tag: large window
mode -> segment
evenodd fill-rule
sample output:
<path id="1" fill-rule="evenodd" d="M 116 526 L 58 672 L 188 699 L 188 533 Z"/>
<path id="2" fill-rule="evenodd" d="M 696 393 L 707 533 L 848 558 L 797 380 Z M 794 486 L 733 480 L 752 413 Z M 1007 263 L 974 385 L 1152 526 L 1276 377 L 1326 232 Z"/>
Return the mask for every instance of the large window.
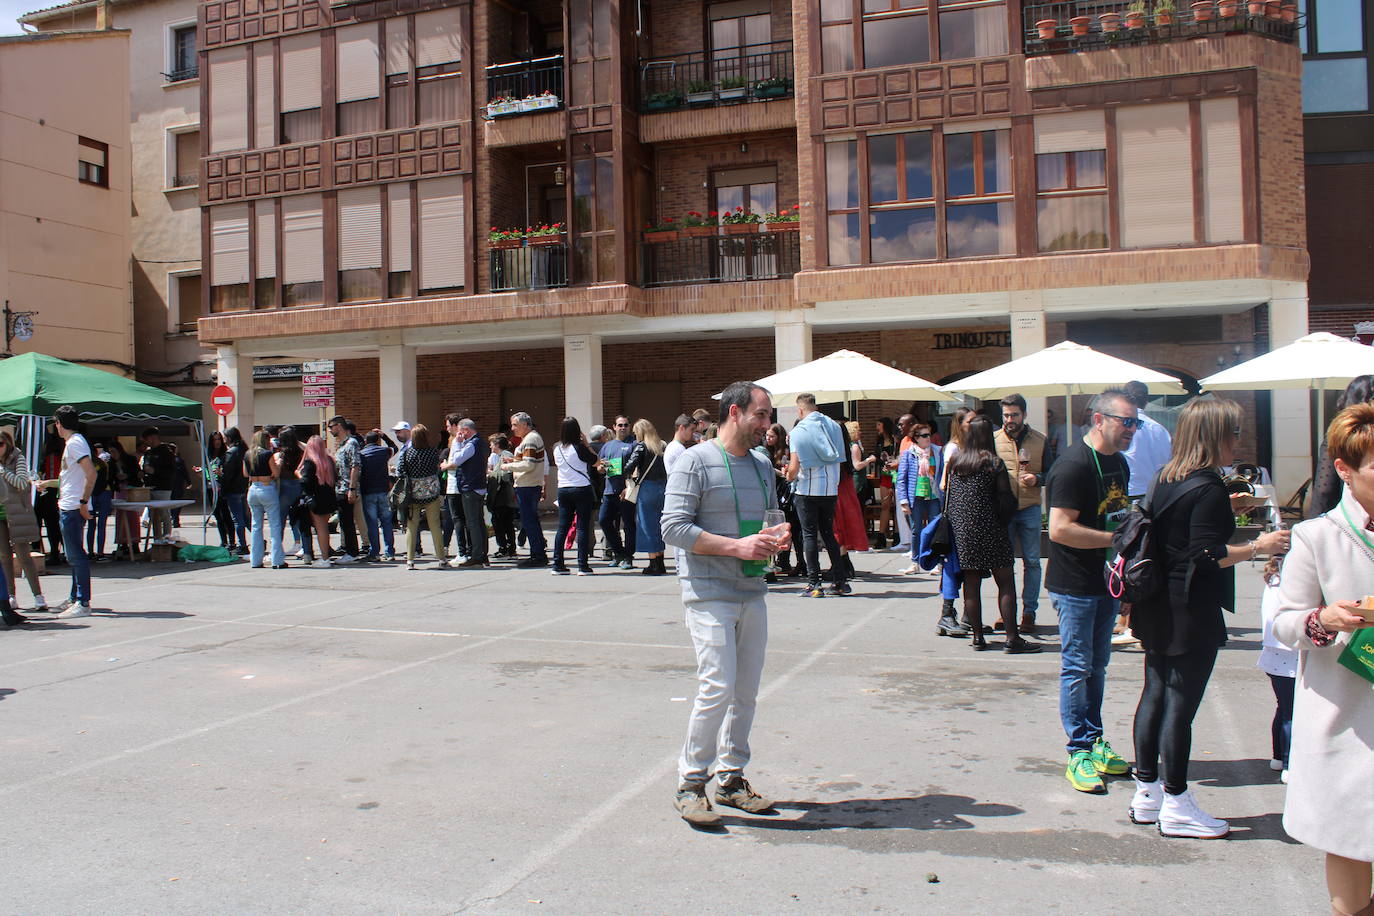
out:
<path id="1" fill-rule="evenodd" d="M 246 203 L 210 207 L 211 254 L 210 271 L 210 312 L 215 313 L 225 311 L 246 309 L 250 306 L 249 283 L 249 207 Z"/>
<path id="2" fill-rule="evenodd" d="M 1371 22 L 1362 0 L 1306 0 L 1307 27 L 1299 31 L 1304 53 L 1303 80 L 1303 109 L 1306 114 L 1368 111 L 1370 107 L 1371 83 L 1367 53 Z"/>
<path id="3" fill-rule="evenodd" d="M 946 232 L 947 256 L 951 258 L 989 256 L 1015 253 L 1015 227 L 1010 155 L 1010 129 L 945 134 L 946 199 Z"/>
<path id="4" fill-rule="evenodd" d="M 381 189 L 376 186 L 340 190 L 337 195 L 339 254 L 339 301 L 377 300 L 384 297 L 384 282 L 380 241 L 382 232 Z"/>
<path id="5" fill-rule="evenodd" d="M 938 3 L 934 0 L 820 0 L 822 72 L 838 72 L 917 64 L 937 60 L 955 60 L 1008 54 L 1009 28 L 1005 3 L 986 0 Z"/>
<path id="6" fill-rule="evenodd" d="M 1108 206 L 1106 186 L 1105 150 L 1084 150 L 1080 151 L 1037 154 L 1037 230 L 1039 250 L 1043 252 L 1108 248 Z"/>
<path id="7" fill-rule="evenodd" d="M 932 165 L 932 134 L 928 130 L 868 137 L 868 167 L 870 203 L 869 225 L 872 262 L 928 260 L 938 257 L 937 222 Z"/>

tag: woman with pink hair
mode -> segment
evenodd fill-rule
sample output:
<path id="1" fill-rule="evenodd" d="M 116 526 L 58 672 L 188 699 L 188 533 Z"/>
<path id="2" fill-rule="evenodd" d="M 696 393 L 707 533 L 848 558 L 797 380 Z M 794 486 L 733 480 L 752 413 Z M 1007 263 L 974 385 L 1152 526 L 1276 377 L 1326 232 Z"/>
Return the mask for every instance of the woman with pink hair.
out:
<path id="1" fill-rule="evenodd" d="M 328 520 L 337 507 L 335 488 L 337 474 L 335 462 L 326 449 L 324 441 L 319 435 L 310 437 L 304 448 L 304 455 L 296 472 L 302 484 L 302 501 L 309 512 L 309 523 L 313 525 L 317 541 L 315 558 L 311 564 L 312 568 L 327 568 L 331 565 Z M 306 540 L 309 536 L 309 526 L 306 519 L 301 518 L 301 528 Z M 307 539 L 305 552 L 310 553 L 310 547 Z"/>

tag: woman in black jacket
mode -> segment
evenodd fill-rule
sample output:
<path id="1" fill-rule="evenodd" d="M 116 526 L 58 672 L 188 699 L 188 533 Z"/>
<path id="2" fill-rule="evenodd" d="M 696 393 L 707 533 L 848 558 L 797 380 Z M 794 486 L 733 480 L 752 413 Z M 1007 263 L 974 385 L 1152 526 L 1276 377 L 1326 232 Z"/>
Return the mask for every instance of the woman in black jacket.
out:
<path id="1" fill-rule="evenodd" d="M 1287 551 L 1288 531 L 1269 532 L 1246 545 L 1227 545 L 1236 528 L 1229 497 L 1218 468 L 1235 463 L 1235 444 L 1241 433 L 1242 410 L 1235 402 L 1207 396 L 1191 400 L 1182 410 L 1173 436 L 1174 456 L 1161 470 L 1148 498 L 1153 518 L 1153 540 L 1162 555 L 1167 583 L 1166 594 L 1155 601 L 1131 607 L 1131 628 L 1145 650 L 1144 683 L 1134 722 L 1136 790 L 1128 814 L 1135 823 L 1158 824 L 1161 835 L 1216 839 L 1229 833 L 1228 824 L 1201 811 L 1186 784 L 1192 725 L 1221 645 L 1227 640 L 1223 611 L 1234 605 L 1234 579 L 1230 567 L 1257 554 Z"/>
<path id="2" fill-rule="evenodd" d="M 307 559 L 314 568 L 329 568 L 331 552 L 328 519 L 338 507 L 335 489 L 337 474 L 335 462 L 328 453 L 323 439 L 316 434 L 307 441 L 297 472 L 308 513 L 301 521 Z M 310 536 L 312 527 L 316 538 L 316 551 L 312 554 Z"/>
<path id="3" fill-rule="evenodd" d="M 222 464 L 220 479 L 220 499 L 225 505 L 230 515 L 232 531 L 236 535 L 237 553 L 241 556 L 247 556 L 249 552 L 247 533 L 249 525 L 246 497 L 249 482 L 245 473 L 244 461 L 247 450 L 237 427 L 230 427 L 223 432 L 226 450 Z"/>

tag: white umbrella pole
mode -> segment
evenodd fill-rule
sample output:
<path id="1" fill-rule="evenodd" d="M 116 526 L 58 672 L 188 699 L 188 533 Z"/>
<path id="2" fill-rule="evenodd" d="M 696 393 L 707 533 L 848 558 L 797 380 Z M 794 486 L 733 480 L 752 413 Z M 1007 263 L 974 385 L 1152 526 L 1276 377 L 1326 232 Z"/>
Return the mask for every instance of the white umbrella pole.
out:
<path id="1" fill-rule="evenodd" d="M 1065 435 L 1063 447 L 1065 450 L 1070 446 L 1072 439 L 1071 394 L 1065 393 Z"/>

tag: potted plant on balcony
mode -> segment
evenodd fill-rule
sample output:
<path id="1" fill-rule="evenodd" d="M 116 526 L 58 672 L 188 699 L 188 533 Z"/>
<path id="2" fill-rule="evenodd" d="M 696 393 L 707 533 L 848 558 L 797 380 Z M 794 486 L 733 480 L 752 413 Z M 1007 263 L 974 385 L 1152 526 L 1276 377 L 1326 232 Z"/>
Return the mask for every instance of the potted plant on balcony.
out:
<path id="1" fill-rule="evenodd" d="M 1217 7 L 1218 14 L 1222 18 L 1231 18 L 1235 17 L 1238 9 L 1238 0 L 1219 0 Z"/>
<path id="2" fill-rule="evenodd" d="M 489 101 L 486 107 L 486 112 L 489 119 L 520 112 L 520 101 L 504 96 L 499 96 Z"/>
<path id="3" fill-rule="evenodd" d="M 1087 36 L 1092 21 L 1090 16 L 1076 16 L 1069 19 L 1072 35 L 1076 37 Z"/>
<path id="4" fill-rule="evenodd" d="M 1039 38 L 1043 41 L 1049 41 L 1055 38 L 1057 32 L 1058 22 L 1056 19 L 1043 19 L 1035 23 Z"/>
<path id="5" fill-rule="evenodd" d="M 765 215 L 764 220 L 765 224 L 764 231 L 768 232 L 799 231 L 800 223 L 799 203 L 792 208 L 778 212 L 771 212 Z"/>
<path id="6" fill-rule="evenodd" d="M 496 249 L 509 249 L 523 247 L 525 231 L 518 228 L 500 229 L 494 226 L 489 230 L 489 248 Z"/>
<path id="7" fill-rule="evenodd" d="M 678 225 L 672 217 L 664 217 L 657 223 L 646 223 L 643 236 L 645 242 L 652 243 L 668 242 L 677 240 L 679 236 Z"/>
<path id="8" fill-rule="evenodd" d="M 1295 22 L 1298 14 L 1298 8 L 1296 3 L 1288 2 L 1283 2 L 1280 8 L 1282 21 L 1287 24 L 1291 24 Z"/>
<path id="9" fill-rule="evenodd" d="M 1191 5 L 1194 22 L 1211 21 L 1213 14 L 1213 4 L 1212 0 L 1195 0 Z"/>
<path id="10" fill-rule="evenodd" d="M 526 111 L 534 111 L 557 108 L 560 103 L 560 98 L 549 89 L 537 95 L 527 96 L 522 101 L 522 109 Z"/>
<path id="11" fill-rule="evenodd" d="M 564 243 L 566 239 L 566 225 L 560 221 L 556 223 L 527 227 L 525 234 L 526 244 L 531 247 L 545 246 Z"/>
<path id="12" fill-rule="evenodd" d="M 708 217 L 695 210 L 687 212 L 683 219 L 683 230 L 688 237 L 710 237 L 717 235 L 717 214 L 713 210 Z"/>
<path id="13" fill-rule="evenodd" d="M 1250 16 L 1258 18 L 1263 17 L 1265 13 L 1265 0 L 1247 0 L 1247 10 Z"/>
<path id="14" fill-rule="evenodd" d="M 753 87 L 753 92 L 756 98 L 779 98 L 787 96 L 792 91 L 792 79 L 782 76 L 775 76 L 756 82 Z"/>
<path id="15" fill-rule="evenodd" d="M 710 81 L 700 80 L 693 80 L 688 83 L 686 95 L 686 100 L 689 105 L 701 105 L 713 103 L 715 97 L 714 88 Z"/>
<path id="16" fill-rule="evenodd" d="M 721 218 L 725 233 L 729 235 L 757 233 L 762 220 L 759 215 L 751 211 L 746 211 L 741 204 L 732 210 L 727 210 Z"/>
<path id="17" fill-rule="evenodd" d="M 672 110 L 682 106 L 684 99 L 683 93 L 679 89 L 650 94 L 645 100 L 645 112 L 654 112 Z"/>
<path id="18" fill-rule="evenodd" d="M 1127 8 L 1124 14 L 1124 20 L 1127 28 L 1133 30 L 1139 30 L 1145 28 L 1147 14 L 1144 3 L 1138 0 Z"/>
<path id="19" fill-rule="evenodd" d="M 1121 13 L 1113 11 L 1100 13 L 1098 17 L 1103 33 L 1108 34 L 1115 33 L 1120 29 L 1122 17 Z"/>
<path id="20" fill-rule="evenodd" d="M 1175 13 L 1175 8 L 1173 0 L 1157 0 L 1153 8 L 1154 18 L 1156 26 L 1169 26 L 1173 24 Z"/>
<path id="21" fill-rule="evenodd" d="M 729 77 L 719 81 L 717 95 L 720 101 L 731 101 L 744 99 L 746 95 L 746 80 L 742 77 Z"/>
<path id="22" fill-rule="evenodd" d="M 1266 0 L 1265 7 L 1265 15 L 1268 19 L 1277 21 L 1282 18 L 1282 4 L 1281 0 Z"/>

